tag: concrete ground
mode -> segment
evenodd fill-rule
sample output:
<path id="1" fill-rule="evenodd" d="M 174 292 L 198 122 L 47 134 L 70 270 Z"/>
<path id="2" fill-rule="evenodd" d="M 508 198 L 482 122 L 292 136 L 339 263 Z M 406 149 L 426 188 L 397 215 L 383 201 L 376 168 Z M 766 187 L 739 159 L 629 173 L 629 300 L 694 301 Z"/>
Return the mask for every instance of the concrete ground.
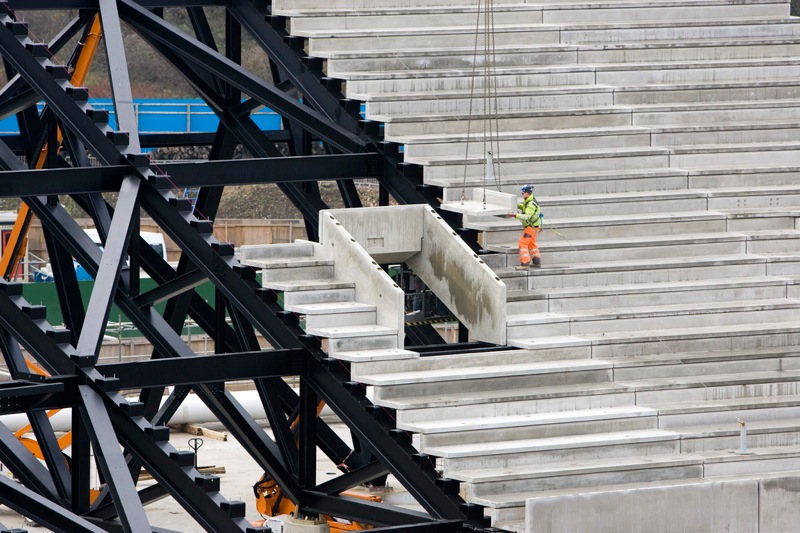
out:
<path id="1" fill-rule="evenodd" d="M 225 441 L 201 435 L 202 445 L 197 450 L 198 468 L 211 467 L 224 468 L 224 473 L 220 473 L 221 493 L 230 501 L 244 501 L 246 505 L 246 517 L 249 522 L 262 519 L 256 509 L 252 486 L 260 479 L 262 471 L 235 440 L 229 439 Z M 197 533 L 206 531 L 194 521 L 173 498 L 169 497 L 147 506 L 146 510 L 152 526 L 165 528 L 183 533 Z M 0 522 L 7 528 L 19 528 L 31 531 L 45 531 L 45 528 L 30 523 L 23 517 L 4 506 L 0 506 Z M 382 497 L 386 501 L 402 505 L 408 501 L 408 493 L 390 476 L 388 490 L 371 492 Z M 322 482 L 337 476 L 339 472 L 331 461 L 318 451 L 317 468 L 317 481 Z M 199 438 L 195 435 L 172 430 L 169 441 L 178 449 L 191 451 L 190 439 Z M 347 427 L 340 423 L 329 422 L 332 428 L 345 442 L 350 443 L 350 433 Z M 211 426 L 206 427 L 223 433 L 223 428 Z M 369 493 L 368 488 L 359 488 L 365 492 Z"/>

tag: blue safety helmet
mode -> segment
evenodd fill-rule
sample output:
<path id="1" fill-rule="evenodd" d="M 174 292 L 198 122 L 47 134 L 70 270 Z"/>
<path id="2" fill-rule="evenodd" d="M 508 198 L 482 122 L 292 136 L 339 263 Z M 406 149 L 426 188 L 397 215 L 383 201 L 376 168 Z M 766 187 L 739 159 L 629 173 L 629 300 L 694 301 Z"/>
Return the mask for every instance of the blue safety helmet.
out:
<path id="1" fill-rule="evenodd" d="M 524 193 L 533 193 L 533 186 L 529 185 L 523 185 L 521 188 L 521 192 Z"/>

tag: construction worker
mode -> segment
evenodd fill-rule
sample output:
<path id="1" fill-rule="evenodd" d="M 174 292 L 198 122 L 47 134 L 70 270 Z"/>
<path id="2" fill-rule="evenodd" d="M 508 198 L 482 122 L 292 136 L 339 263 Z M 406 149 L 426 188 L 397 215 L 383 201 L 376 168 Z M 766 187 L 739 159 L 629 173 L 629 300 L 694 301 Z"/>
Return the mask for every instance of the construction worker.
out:
<path id="1" fill-rule="evenodd" d="M 509 213 L 509 216 L 521 221 L 523 228 L 523 232 L 518 244 L 521 265 L 516 269 L 523 270 L 530 268 L 541 268 L 541 263 L 540 252 L 537 246 L 536 239 L 537 234 L 541 231 L 541 209 L 533 194 L 533 187 L 530 185 L 524 185 L 521 189 L 523 201 L 517 204 L 520 213 Z"/>

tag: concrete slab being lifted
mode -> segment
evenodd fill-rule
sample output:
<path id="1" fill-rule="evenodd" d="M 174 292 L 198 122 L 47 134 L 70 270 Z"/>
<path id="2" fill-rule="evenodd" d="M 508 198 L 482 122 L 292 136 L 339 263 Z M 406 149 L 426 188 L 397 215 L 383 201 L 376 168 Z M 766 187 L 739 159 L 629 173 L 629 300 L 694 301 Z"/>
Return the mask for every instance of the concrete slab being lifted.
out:
<path id="1" fill-rule="evenodd" d="M 482 188 L 475 188 L 465 194 L 465 198 L 456 200 L 450 200 L 446 199 L 439 207 L 444 210 L 459 213 L 463 215 L 503 215 L 517 211 L 517 199 L 516 195 L 501 192 Z"/>

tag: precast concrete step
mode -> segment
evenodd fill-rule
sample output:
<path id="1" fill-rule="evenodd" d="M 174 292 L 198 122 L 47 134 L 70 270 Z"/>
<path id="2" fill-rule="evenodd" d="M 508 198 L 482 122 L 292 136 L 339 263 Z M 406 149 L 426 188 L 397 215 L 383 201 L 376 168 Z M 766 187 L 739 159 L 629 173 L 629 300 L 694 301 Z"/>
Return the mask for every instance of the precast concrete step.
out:
<path id="1" fill-rule="evenodd" d="M 327 13 L 333 10 L 360 10 L 372 11 L 376 10 L 417 9 L 423 9 L 437 7 L 449 8 L 469 5 L 463 1 L 451 0 L 362 0 L 333 0 L 323 5 L 311 0 L 277 0 L 272 4 L 276 13 L 290 15 L 297 13 L 310 14 L 318 12 Z M 520 0 L 504 0 L 502 4 L 525 4 Z"/>
<path id="2" fill-rule="evenodd" d="M 777 487 L 794 484 L 798 472 L 790 469 L 774 470 L 771 465 L 784 458 L 789 459 L 795 456 L 795 451 L 756 450 L 750 456 L 731 453 L 706 457 L 706 464 L 740 463 L 745 466 L 750 460 L 756 464 L 747 475 L 656 481 L 536 492 L 505 493 L 473 499 L 474 503 L 485 506 L 494 526 L 511 531 L 534 533 L 543 533 L 552 529 L 581 531 L 590 530 L 599 533 L 614 533 L 630 525 L 635 528 L 644 527 L 654 531 L 668 519 L 671 528 L 679 527 L 688 530 L 696 530 L 700 525 L 699 517 L 703 516 L 702 525 L 713 532 L 720 524 L 705 513 L 715 513 L 718 509 L 724 516 L 731 516 L 723 509 L 730 509 L 730 498 L 716 506 L 709 506 L 708 491 L 719 490 L 728 495 L 737 490 L 736 501 L 743 503 L 749 501 L 753 485 L 742 491 L 742 483 L 763 483 Z M 632 494 L 639 495 L 636 505 L 653 506 L 660 504 L 670 510 L 667 514 L 647 512 L 648 520 L 632 519 L 611 520 L 611 524 L 598 522 L 596 513 L 591 509 L 617 509 L 620 502 L 630 502 Z M 737 513 L 728 523 L 735 528 L 741 517 L 748 523 L 753 523 L 752 513 L 745 513 L 749 518 Z M 530 528 L 526 527 L 526 501 L 529 512 L 539 517 Z M 760 473 L 757 463 L 762 461 L 769 471 Z M 588 501 L 577 513 L 575 501 Z M 685 513 L 673 513 L 676 508 L 685 509 Z M 518 527 L 521 522 L 523 529 L 508 529 Z"/>
<path id="3" fill-rule="evenodd" d="M 582 171 L 568 172 L 555 171 L 535 174 L 520 172 L 516 174 L 509 174 L 507 165 L 502 165 L 499 191 L 512 194 L 519 194 L 521 184 L 532 184 L 537 198 L 592 195 L 604 196 L 616 194 L 666 192 L 687 193 L 687 170 L 663 168 L 654 168 Z M 441 171 L 437 177 L 429 176 L 425 178 L 426 184 L 442 187 L 445 200 L 451 201 L 458 200 L 464 191 L 483 188 L 498 189 L 495 184 L 486 184 L 485 175 L 478 176 L 469 171 L 465 178 L 464 168 L 454 169 L 446 176 Z M 547 206 L 543 204 L 543 210 L 547 211 Z"/>
<path id="4" fill-rule="evenodd" d="M 749 421 L 772 421 L 790 418 L 795 419 L 800 414 L 798 408 L 798 397 L 786 394 L 773 397 L 757 397 L 710 401 L 680 402 L 653 404 L 659 411 L 659 418 L 661 427 L 674 427 L 722 424 L 727 424 L 731 425 Z M 782 439 L 786 443 L 786 437 L 779 434 L 777 439 L 770 440 L 774 435 L 768 434 L 755 442 L 764 442 L 770 445 L 780 445 Z M 698 439 L 690 444 L 697 450 L 706 450 Z M 721 446 L 731 446 L 731 435 L 724 438 L 729 440 Z M 711 447 L 714 443 L 710 441 L 707 445 Z"/>
<path id="5" fill-rule="evenodd" d="M 450 477 L 457 471 L 482 469 L 515 468 L 533 465 L 545 465 L 549 463 L 585 462 L 603 459 L 621 458 L 636 455 L 658 455 L 677 454 L 680 450 L 680 435 L 674 431 L 654 429 L 563 436 L 532 439 L 525 439 L 480 443 L 453 444 L 426 448 L 426 453 L 443 459 L 444 475 Z"/>
<path id="6" fill-rule="evenodd" d="M 704 40 L 708 41 L 727 39 L 731 40 L 769 38 L 773 39 L 778 37 L 793 38 L 800 36 L 800 27 L 796 19 L 775 17 L 750 17 L 745 20 L 729 19 L 687 21 L 634 22 L 610 24 L 604 27 L 598 24 L 576 25 L 565 26 L 561 33 L 561 42 L 572 44 L 589 44 L 631 42 Z"/>
<path id="7" fill-rule="evenodd" d="M 638 39 L 638 42 L 605 42 L 601 44 L 581 44 L 577 56 L 576 64 L 626 63 L 644 63 L 674 61 L 678 62 L 695 61 L 709 61 L 743 59 L 758 59 L 793 58 L 800 55 L 800 41 L 795 37 L 765 35 L 758 37 L 741 36 L 732 38 L 667 40 L 663 41 Z"/>
<path id="8" fill-rule="evenodd" d="M 674 167 L 687 169 L 698 168 L 707 168 L 715 165 L 725 168 L 736 168 L 739 164 L 751 167 L 762 165 L 766 166 L 782 164 L 795 166 L 800 158 L 800 142 L 745 143 L 734 145 L 678 146 L 671 148 L 670 164 Z"/>
<path id="9" fill-rule="evenodd" d="M 769 267 L 769 258 L 742 254 L 730 255 L 701 255 L 693 257 L 676 257 L 660 259 L 598 261 L 593 263 L 582 263 L 549 266 L 545 257 L 545 266 L 534 271 L 521 272 L 505 268 L 495 270 L 507 286 L 516 286 L 520 290 L 536 291 L 536 295 L 553 289 L 631 285 L 655 283 L 684 282 L 746 277 L 762 277 L 768 275 Z M 800 257 L 794 258 L 800 262 Z"/>
<path id="10" fill-rule="evenodd" d="M 333 10 L 346 12 L 351 11 L 358 11 L 373 12 L 377 11 L 404 12 L 437 8 L 457 10 L 466 9 L 475 10 L 475 6 L 462 0 L 332 0 L 322 6 L 313 0 L 274 0 L 273 8 L 277 14 L 291 15 L 298 13 L 310 15 L 316 13 L 329 13 Z M 714 6 L 733 5 L 729 2 L 716 0 L 655 0 L 648 5 L 655 7 L 677 7 L 697 4 L 698 9 L 704 9 L 708 6 Z M 578 1 L 556 1 L 537 4 L 541 9 L 582 9 L 584 5 Z M 598 5 L 606 10 L 616 8 L 633 10 L 642 6 L 625 0 L 608 0 Z M 498 6 L 523 6 L 530 5 L 525 0 L 503 0 Z M 774 3 L 770 0 L 748 0 L 747 4 L 766 5 Z"/>
<path id="11" fill-rule="evenodd" d="M 411 371 L 357 376 L 358 381 L 375 387 L 374 396 L 376 400 L 386 400 L 417 395 L 428 396 L 438 393 L 444 394 L 451 393 L 481 391 L 490 391 L 505 388 L 521 388 L 564 385 L 597 382 L 609 382 L 611 365 L 586 359 L 511 364 L 503 365 L 478 365 L 464 368 Z"/>
<path id="12" fill-rule="evenodd" d="M 783 121 L 755 122 L 725 123 L 685 126 L 650 127 L 652 146 L 712 145 L 792 142 L 798 138 L 798 131 L 797 122 L 792 120 Z"/>
<path id="13" fill-rule="evenodd" d="M 793 185 L 784 185 L 766 186 L 756 185 L 748 188 L 736 187 L 720 187 L 708 191 L 708 208 L 721 210 L 732 213 L 740 212 L 743 218 L 751 218 L 746 216 L 749 211 L 765 218 L 770 225 L 773 221 L 769 215 L 776 209 L 780 211 L 782 207 L 795 208 L 799 205 L 798 194 L 800 187 Z M 795 216 L 790 209 L 784 212 L 778 211 L 775 216 Z M 750 221 L 747 227 L 752 227 L 756 221 Z"/>
<path id="14" fill-rule="evenodd" d="M 588 349 L 577 345 L 537 350 L 521 350 L 512 348 L 495 351 L 461 353 L 420 357 L 418 353 L 414 358 L 391 358 L 368 360 L 351 364 L 351 373 L 352 379 L 358 379 L 362 376 L 378 375 L 408 372 L 420 372 L 450 370 L 454 373 L 458 369 L 470 369 L 476 366 L 483 367 L 500 366 L 558 361 L 577 360 L 588 359 Z"/>
<path id="15" fill-rule="evenodd" d="M 669 329 L 745 325 L 755 322 L 766 323 L 790 321 L 797 313 L 800 301 L 785 299 L 767 299 L 704 303 L 686 303 L 682 304 L 581 310 L 544 313 L 535 313 L 509 316 L 507 320 L 507 333 L 509 340 L 528 336 L 532 330 L 540 331 L 542 335 L 567 335 L 574 336 L 642 331 L 651 330 L 657 327 Z"/>
<path id="16" fill-rule="evenodd" d="M 490 120 L 497 126 L 497 130 L 502 132 L 614 127 L 625 127 L 631 124 L 631 115 L 633 108 L 619 107 L 557 109 L 534 111 L 509 111 L 495 114 L 473 113 L 472 120 L 466 120 L 462 113 L 436 114 L 415 114 L 391 116 L 374 116 L 373 119 L 384 123 L 384 134 L 388 138 L 423 135 L 443 135 L 466 134 L 473 131 L 477 124 L 483 124 Z"/>
<path id="17" fill-rule="evenodd" d="M 284 309 L 300 315 L 300 327 L 306 331 L 313 330 L 317 328 L 335 326 L 376 324 L 376 306 L 353 301 L 351 302 L 331 302 L 284 306 Z"/>
<path id="18" fill-rule="evenodd" d="M 547 218 L 544 222 L 544 228 L 552 228 L 560 238 L 569 241 L 580 241 L 596 238 L 617 238 L 691 234 L 709 234 L 729 230 L 726 213 L 709 211 L 634 214 L 618 213 L 583 217 L 565 218 Z M 481 231 L 477 241 L 486 249 L 492 245 L 511 243 L 518 240 L 521 233 L 521 226 L 519 222 L 508 218 L 502 219 L 498 217 L 493 221 L 477 224 L 473 222 L 464 226 Z M 788 229 L 794 227 L 792 217 L 788 217 L 784 225 L 775 229 Z"/>
<path id="19" fill-rule="evenodd" d="M 391 140 L 405 145 L 404 152 L 407 158 L 435 156 L 465 156 L 485 153 L 485 146 L 491 146 L 493 153 L 529 153 L 588 149 L 642 147 L 650 146 L 650 132 L 648 128 L 630 127 L 579 129 L 562 129 L 558 130 L 501 132 L 497 134 L 483 133 L 483 123 L 477 122 L 474 127 L 480 133 L 443 136 L 396 137 Z"/>
<path id="20" fill-rule="evenodd" d="M 747 413 L 753 415 L 743 420 L 725 424 L 680 427 L 670 428 L 682 434 L 682 448 L 685 453 L 696 453 L 706 457 L 720 450 L 735 450 L 743 454 L 751 454 L 753 450 L 776 449 L 793 450 L 797 452 L 800 447 L 800 419 L 786 419 L 764 420 L 757 417 L 759 413 Z M 750 472 L 739 468 L 730 468 L 734 465 L 713 461 L 707 472 L 707 476 L 735 475 Z M 749 469 L 754 465 L 748 464 Z"/>
<path id="21" fill-rule="evenodd" d="M 593 108 L 613 105 L 615 96 L 611 87 L 592 85 L 581 85 L 570 87 L 553 87 L 505 88 L 494 91 L 496 97 L 488 101 L 464 91 L 431 94 L 370 96 L 366 99 L 365 116 L 370 119 L 387 116 L 411 114 L 433 114 L 456 113 L 468 118 L 471 113 L 482 113 L 486 110 L 495 109 L 500 112 L 525 110 L 530 111 L 588 107 Z"/>
<path id="22" fill-rule="evenodd" d="M 800 86 L 795 80 L 777 79 L 758 79 L 749 81 L 733 82 L 724 81 L 718 82 L 686 83 L 687 84 L 671 83 L 631 86 L 619 86 L 614 88 L 614 105 L 652 105 L 676 103 L 718 102 L 731 101 L 743 101 L 748 99 L 757 100 L 796 99 L 800 94 Z"/>
<path id="23" fill-rule="evenodd" d="M 659 238 L 649 237 L 630 237 L 615 239 L 593 239 L 568 241 L 555 235 L 550 235 L 545 231 L 537 242 L 542 253 L 543 263 L 542 269 L 537 271 L 544 271 L 547 265 L 563 265 L 612 261 L 624 257 L 631 261 L 649 260 L 711 255 L 743 254 L 748 252 L 747 247 L 748 236 L 742 233 L 724 233 L 665 235 Z M 510 264 L 516 263 L 518 250 L 516 244 L 485 246 L 489 250 L 510 254 Z M 784 233 L 774 232 L 776 238 L 782 237 Z"/>
<path id="24" fill-rule="evenodd" d="M 483 418 L 462 418 L 402 424 L 399 428 L 418 434 L 423 453 L 428 447 L 444 446 L 459 443 L 470 443 L 547 437 L 615 431 L 628 431 L 657 428 L 656 410 L 634 406 L 621 406 L 602 409 L 568 411 L 561 413 L 535 413 L 520 415 Z"/>
<path id="25" fill-rule="evenodd" d="M 653 329 L 642 331 L 605 332 L 596 334 L 546 336 L 536 335 L 534 330 L 525 337 L 511 339 L 507 341 L 509 345 L 527 349 L 566 343 L 588 343 L 593 358 L 603 359 L 617 357 L 640 356 L 672 351 L 676 353 L 703 350 L 714 351 L 727 350 L 733 347 L 740 349 L 793 346 L 800 342 L 800 335 L 796 330 L 800 321 L 758 323 L 721 326 L 690 327 L 675 329 Z"/>
<path id="26" fill-rule="evenodd" d="M 575 410 L 591 410 L 634 405 L 635 397 L 632 391 L 609 382 L 603 383 L 593 382 L 566 386 L 554 386 L 488 391 L 474 391 L 462 393 L 438 394 L 426 396 L 397 397 L 390 400 L 376 399 L 375 404 L 396 409 L 398 424 L 415 423 L 425 421 L 448 420 L 467 417 L 489 418 Z"/>
<path id="27" fill-rule="evenodd" d="M 298 259 L 277 260 L 268 262 L 264 261 L 258 261 L 264 265 L 260 270 L 263 285 L 268 286 L 274 283 L 302 281 L 310 279 L 317 280 L 333 279 L 334 273 L 334 268 L 333 261 L 326 260 L 304 259 L 296 258 Z"/>
<path id="28" fill-rule="evenodd" d="M 798 183 L 800 176 L 800 167 L 788 165 L 767 165 L 755 167 L 746 165 L 738 168 L 726 167 L 716 167 L 710 166 L 695 168 L 687 170 L 689 186 L 693 189 L 703 189 L 707 190 L 733 188 L 741 189 L 749 186 L 756 190 L 760 187 L 775 186 L 782 186 L 791 187 Z"/>
<path id="29" fill-rule="evenodd" d="M 700 61 L 680 62 L 674 61 L 643 63 L 610 63 L 594 65 L 596 76 L 595 82 L 604 85 L 629 86 L 633 85 L 702 83 L 728 81 L 753 81 L 761 79 L 794 79 L 800 71 L 800 65 L 796 58 L 760 58 L 758 59 L 736 59 L 725 61 Z"/>
<path id="30" fill-rule="evenodd" d="M 623 457 L 576 463 L 560 463 L 522 467 L 511 469 L 493 469 L 483 473 L 479 471 L 453 472 L 452 477 L 466 484 L 465 491 L 469 500 L 488 499 L 498 495 L 517 494 L 532 491 L 542 492 L 560 489 L 578 489 L 601 486 L 626 485 L 634 483 L 662 482 L 698 478 L 703 476 L 703 458 L 685 454 L 665 454 L 660 455 Z M 505 479 L 500 478 L 500 472 L 509 472 L 509 476 Z"/>
<path id="31" fill-rule="evenodd" d="M 441 49 L 433 47 L 406 51 L 402 50 L 374 51 L 369 50 L 342 52 L 316 52 L 316 56 L 326 59 L 326 74 L 331 77 L 337 77 L 355 72 L 359 72 L 431 69 L 439 70 L 448 69 L 471 70 L 474 66 L 482 63 L 482 58 L 475 59 L 474 46 Z M 578 47 L 573 45 L 555 45 L 497 46 L 493 56 L 496 65 L 577 65 Z"/>
<path id="32" fill-rule="evenodd" d="M 304 260 L 313 258 L 316 244 L 311 242 L 295 242 L 293 243 L 258 245 L 249 245 L 237 246 L 236 250 L 237 256 L 244 264 L 258 267 L 262 267 L 268 265 L 280 265 L 284 261 L 288 264 L 292 264 L 290 260 Z"/>
<path id="33" fill-rule="evenodd" d="M 746 402 L 752 399 L 777 399 L 788 395 L 793 402 L 798 394 L 798 371 L 793 366 L 788 369 L 768 370 L 755 370 L 751 372 L 692 376 L 653 377 L 645 379 L 628 381 L 618 380 L 618 384 L 624 385 L 637 389 L 637 400 L 640 404 L 665 410 L 670 409 L 674 412 L 697 412 L 710 405 L 718 410 L 720 405 L 713 402 L 740 401 Z"/>
<path id="34" fill-rule="evenodd" d="M 297 283 L 290 284 L 285 282 L 277 283 L 270 283 L 270 287 L 279 292 L 279 301 L 283 307 L 297 305 L 337 302 L 345 302 L 354 301 L 355 297 L 355 288 L 352 283 L 338 281 L 330 282 L 318 282 L 314 283 L 307 280 L 301 284 Z"/>
<path id="35" fill-rule="evenodd" d="M 665 2 L 645 5 L 625 2 L 606 2 L 594 5 L 587 9 L 577 2 L 548 2 L 543 5 L 542 21 L 547 24 L 592 24 L 647 22 L 676 21 L 696 21 L 706 19 L 718 20 L 723 19 L 769 17 L 784 18 L 789 15 L 787 7 L 783 2 L 770 1 L 766 3 L 747 3 L 735 5 L 729 2 L 698 2 L 695 6 L 684 2 Z"/>
<path id="36" fill-rule="evenodd" d="M 408 10 L 437 8 L 452 9 L 459 9 L 467 7 L 474 9 L 474 5 L 457 0 L 332 0 L 322 5 L 314 0 L 275 0 L 272 5 L 276 13 L 288 15 L 297 13 L 310 14 L 319 12 L 328 13 L 332 10 L 351 11 L 365 11 L 370 12 L 378 10 Z M 502 5 L 523 5 L 527 3 L 523 0 L 503 0 Z"/>
<path id="37" fill-rule="evenodd" d="M 711 125 L 727 123 L 733 125 L 744 123 L 780 123 L 800 117 L 800 99 L 771 99 L 758 100 L 752 99 L 730 102 L 703 102 L 639 105 L 630 107 L 632 114 L 632 124 L 655 127 Z"/>
<path id="38" fill-rule="evenodd" d="M 593 6 L 592 10 L 587 10 L 578 2 L 555 2 L 533 5 L 518 1 L 505 1 L 492 7 L 497 17 L 523 10 L 539 12 L 539 23 L 545 17 L 550 23 L 615 22 L 635 20 L 658 21 L 671 19 L 690 20 L 705 18 L 739 18 L 753 16 L 769 16 L 784 17 L 788 15 L 788 9 L 785 3 L 772 0 L 755 1 L 739 4 L 716 0 L 698 0 L 693 6 L 684 1 L 656 2 L 643 6 L 628 2 L 607 2 Z M 477 10 L 475 5 L 463 2 L 414 2 L 414 6 L 406 2 L 379 1 L 374 4 L 357 6 L 352 2 L 343 3 L 337 0 L 332 6 L 315 6 L 297 7 L 279 2 L 273 13 L 295 18 L 308 17 L 340 17 L 349 23 L 353 20 L 352 14 L 370 16 L 370 22 L 376 24 L 374 17 L 386 17 L 400 15 L 413 16 L 446 12 L 456 16 L 465 16 L 475 18 Z M 594 12 L 594 18 L 585 12 Z"/>
<path id="39" fill-rule="evenodd" d="M 543 254 L 543 269 L 549 265 L 566 265 L 580 262 L 585 263 L 603 262 L 616 260 L 623 256 L 632 261 L 642 260 L 667 259 L 674 257 L 688 257 L 700 255 L 755 254 L 795 254 L 800 244 L 798 230 L 757 230 L 749 231 L 741 231 L 720 233 L 664 235 L 660 238 L 646 236 L 636 237 L 572 240 L 565 239 L 556 234 L 550 235 L 545 231 L 537 242 Z M 486 245 L 488 250 L 510 254 L 509 264 L 518 264 L 518 249 L 516 244 L 498 245 Z"/>
<path id="40" fill-rule="evenodd" d="M 612 285 L 542 290 L 541 294 L 546 301 L 547 312 L 568 312 L 595 309 L 619 308 L 673 304 L 690 304 L 699 301 L 725 302 L 747 300 L 778 299 L 787 297 L 787 280 L 773 277 L 755 278 L 729 278 L 693 281 L 683 281 L 652 283 L 641 283 L 633 285 Z M 513 308 L 509 305 L 508 315 L 516 314 L 511 312 Z"/>
<path id="41" fill-rule="evenodd" d="M 483 94 L 484 89 L 533 86 L 572 86 L 595 84 L 595 67 L 590 65 L 565 65 L 523 66 L 506 65 L 494 68 L 494 75 L 487 78 L 482 70 L 428 69 L 369 72 L 338 72 L 337 77 L 345 80 L 345 93 L 349 98 L 364 100 L 366 95 L 376 95 L 429 92 L 434 94 L 439 91 L 476 91 L 476 94 Z"/>
<path id="42" fill-rule="evenodd" d="M 610 150 L 578 150 L 537 154 L 502 154 L 495 159 L 500 164 L 505 176 L 538 175 L 572 173 L 597 173 L 611 171 L 615 169 L 619 172 L 635 170 L 668 170 L 670 163 L 670 150 L 663 148 L 647 148 L 622 148 Z M 431 184 L 451 179 L 450 184 L 459 184 L 458 179 L 484 177 L 485 173 L 484 165 L 485 155 L 479 157 L 471 155 L 468 157 L 441 157 L 407 158 L 406 161 L 424 165 L 424 183 Z M 527 182 L 523 180 L 517 184 Z"/>
<path id="43" fill-rule="evenodd" d="M 331 355 L 332 357 L 351 363 L 351 369 L 359 368 L 359 366 L 382 361 L 397 361 L 414 360 L 418 358 L 420 353 L 400 348 L 393 348 L 391 349 L 361 350 L 353 351 L 342 351 Z"/>
<path id="44" fill-rule="evenodd" d="M 700 211 L 708 209 L 708 200 L 709 192 L 700 190 L 680 190 L 608 193 L 604 194 L 581 194 L 549 196 L 539 194 L 534 184 L 536 197 L 546 215 L 547 219 L 551 220 L 567 218 L 579 213 L 583 216 L 602 216 L 623 213 L 632 215 L 649 213 L 654 214 L 660 213 Z M 465 228 L 471 220 L 480 221 L 480 218 L 465 219 Z M 752 189 L 737 189 L 746 192 Z M 736 189 L 730 188 L 732 195 Z"/>
<path id="45" fill-rule="evenodd" d="M 481 50 L 475 53 L 475 23 L 459 25 L 448 23 L 437 26 L 432 22 L 424 26 L 392 28 L 328 30 L 292 30 L 292 35 L 308 38 L 308 49 L 310 55 L 318 57 L 334 57 L 338 54 L 364 51 L 372 53 L 383 51 L 390 54 L 395 50 L 428 50 L 439 45 L 443 49 L 462 49 L 472 46 L 472 54 L 476 62 L 483 59 L 485 53 Z M 504 46 L 515 46 L 559 45 L 559 26 L 526 23 L 524 13 L 521 22 L 496 24 L 492 36 L 496 48 Z"/>
<path id="46" fill-rule="evenodd" d="M 710 375 L 745 373 L 766 371 L 797 370 L 800 366 L 800 361 L 795 347 L 763 347 L 763 348 L 743 350 L 723 350 L 714 352 L 664 353 L 641 356 L 612 357 L 608 360 L 614 363 L 614 378 L 621 382 L 640 380 L 690 376 L 694 378 Z"/>
<path id="47" fill-rule="evenodd" d="M 429 33 L 439 27 L 471 27 L 474 33 L 479 14 L 478 5 L 465 5 L 437 6 L 421 6 L 404 8 L 340 9 L 305 11 L 290 10 L 290 33 L 294 35 L 315 36 L 327 31 L 330 36 L 347 35 L 352 31 L 367 30 L 391 33 L 400 29 L 421 31 Z M 498 27 L 511 24 L 526 24 L 533 25 L 542 23 L 542 7 L 523 4 L 509 4 L 505 2 L 493 7 L 492 14 L 494 22 Z"/>

